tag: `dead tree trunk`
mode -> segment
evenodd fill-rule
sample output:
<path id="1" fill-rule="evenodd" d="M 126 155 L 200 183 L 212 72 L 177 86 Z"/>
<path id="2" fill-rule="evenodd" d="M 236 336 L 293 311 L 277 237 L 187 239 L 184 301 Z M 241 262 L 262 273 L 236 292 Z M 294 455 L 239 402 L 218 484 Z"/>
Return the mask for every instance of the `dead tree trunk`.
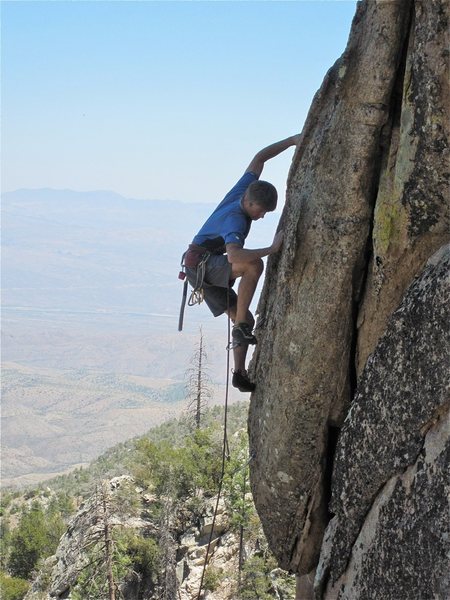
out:
<path id="1" fill-rule="evenodd" d="M 196 429 L 200 429 L 203 415 L 209 399 L 211 396 L 211 384 L 205 365 L 207 357 L 204 347 L 204 341 L 201 327 L 200 330 L 200 337 L 198 346 L 191 359 L 191 366 L 187 371 L 187 394 L 189 401 L 187 411 L 193 417 Z"/>
<path id="2" fill-rule="evenodd" d="M 111 534 L 109 498 L 109 494 L 106 486 L 103 482 L 101 489 L 101 500 L 103 523 L 103 532 L 105 544 L 105 558 L 106 570 L 108 585 L 109 600 L 116 600 L 115 595 L 115 584 L 113 572 L 113 542 Z"/>

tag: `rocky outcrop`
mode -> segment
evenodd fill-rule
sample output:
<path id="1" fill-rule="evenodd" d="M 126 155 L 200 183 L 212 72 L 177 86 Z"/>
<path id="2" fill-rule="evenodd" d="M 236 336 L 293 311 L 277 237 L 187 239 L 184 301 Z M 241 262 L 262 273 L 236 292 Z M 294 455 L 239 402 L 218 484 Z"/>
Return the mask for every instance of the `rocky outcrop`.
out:
<path id="1" fill-rule="evenodd" d="M 201 597 L 205 600 L 234 600 L 241 597 L 238 581 L 240 549 L 242 564 L 256 555 L 262 556 L 266 545 L 259 527 L 260 537 L 244 536 L 241 548 L 239 535 L 230 525 L 230 510 L 222 499 L 217 503 L 217 496 L 207 501 L 203 516 L 198 523 L 189 528 L 181 537 L 177 547 L 177 600 L 196 600 L 198 596 L 203 573 L 208 543 L 211 536 L 208 563 L 204 577 Z M 265 591 L 266 597 L 274 598 L 278 600 L 291 600 L 295 583 L 294 578 L 276 567 L 269 572 L 270 586 Z M 246 588 L 244 596 L 254 595 L 255 598 L 259 597 L 257 587 L 253 591 Z M 207 583 L 217 576 L 217 584 L 212 586 Z M 256 570 L 251 576 L 257 578 L 258 574 Z M 215 504 L 217 504 L 217 513 L 214 519 Z M 246 577 L 241 573 L 241 581 Z"/>
<path id="2" fill-rule="evenodd" d="M 70 597 L 70 590 L 75 586 L 80 575 L 90 562 L 88 551 L 95 539 L 102 535 L 103 521 L 98 509 L 99 501 L 99 495 L 95 493 L 79 507 L 78 511 L 69 523 L 67 530 L 61 538 L 55 555 L 47 559 L 24 600 L 56 600 Z M 111 512 L 109 519 L 111 527 L 120 527 L 135 531 L 143 535 L 155 534 L 155 525 L 148 520 L 127 513 L 124 507 L 120 509 L 116 506 Z M 135 488 L 134 480 L 129 476 L 121 476 L 113 479 L 107 483 L 107 492 L 113 499 L 126 488 Z M 152 499 L 144 494 L 142 489 L 136 487 L 135 491 L 143 507 Z M 128 595 L 128 599 L 133 600 L 135 596 Z"/>
<path id="3" fill-rule="evenodd" d="M 236 582 L 234 576 L 238 569 L 239 539 L 230 529 L 229 519 L 223 500 L 218 503 L 216 518 L 214 520 L 214 511 L 217 498 L 213 498 L 209 501 L 204 514 L 198 525 L 191 528 L 181 537 L 177 553 L 177 578 L 179 583 L 178 594 L 180 600 L 190 600 L 197 597 L 200 587 L 209 539 L 211 537 L 209 569 L 222 574 L 216 589 L 206 591 L 206 597 L 210 600 L 219 600 L 232 597 L 235 590 Z M 223 573 L 228 572 L 228 577 Z"/>
<path id="4" fill-rule="evenodd" d="M 194 512 L 189 508 L 174 504 L 169 497 L 163 499 L 143 491 L 129 475 L 101 482 L 100 489 L 81 505 L 61 539 L 55 555 L 45 561 L 24 600 L 63 600 L 86 595 L 86 588 L 79 588 L 80 578 L 93 577 L 93 573 L 86 571 L 94 562 L 92 548 L 100 539 L 102 559 L 104 553 L 105 515 L 101 512 L 106 492 L 108 505 L 108 523 L 111 531 L 133 532 L 143 539 L 153 538 L 158 543 L 159 557 L 151 573 L 138 561 L 127 566 L 116 584 L 119 596 L 127 600 L 154 600 L 162 598 L 181 600 L 193 600 L 198 598 L 201 587 L 201 598 L 208 600 L 231 600 L 237 597 L 239 582 L 239 565 L 256 555 L 263 556 L 267 548 L 262 531 L 254 514 L 252 535 L 246 535 L 241 542 L 239 535 L 231 525 L 230 508 L 223 499 L 196 497 L 201 503 Z M 276 568 L 269 573 L 270 587 L 267 591 L 268 596 L 282 600 L 290 600 L 295 583 L 293 577 Z M 106 582 L 106 564 L 97 562 L 95 572 L 99 581 Z M 208 563 L 204 567 L 208 551 Z M 249 493 L 247 501 L 252 502 Z"/>
<path id="5" fill-rule="evenodd" d="M 255 502 L 269 543 L 281 566 L 303 576 L 317 567 L 325 529 L 336 507 L 329 506 L 335 444 L 347 413 L 356 392 L 363 384 L 362 371 L 388 326 L 390 316 L 400 304 L 409 285 L 423 269 L 427 259 L 448 240 L 448 173 L 449 103 L 447 31 L 450 5 L 442 0 L 395 0 L 388 2 L 359 2 L 346 51 L 330 70 L 312 104 L 290 172 L 282 225 L 285 235 L 281 256 L 269 260 L 266 281 L 258 309 L 258 345 L 251 365 L 258 387 L 252 396 L 249 419 L 252 486 Z M 423 395 L 428 400 L 416 415 L 409 399 L 415 392 L 406 383 L 393 358 L 380 376 L 386 388 L 378 393 L 384 398 L 396 381 L 395 410 L 404 418 L 405 432 L 391 431 L 390 457 L 400 471 L 384 471 L 374 482 L 374 493 L 404 469 L 415 469 L 419 479 L 418 449 L 423 443 L 412 423 L 423 428 L 428 419 L 434 419 L 444 400 L 433 392 L 436 379 L 446 374 L 423 371 Z M 427 354 L 442 359 L 442 348 L 432 342 L 444 332 L 432 320 L 425 331 L 408 321 L 397 340 L 406 352 L 403 362 L 411 376 L 419 371 L 417 360 Z M 376 496 L 368 494 L 358 524 L 340 520 L 339 534 L 347 539 L 347 557 L 338 569 L 331 560 L 317 586 L 317 593 L 332 594 L 326 578 L 342 577 L 354 543 Z M 353 477 L 344 478 L 336 464 L 333 486 L 335 499 L 345 481 L 352 492 Z M 406 349 L 402 340 L 407 331 L 419 341 L 422 354 Z M 378 469 L 372 463 L 374 454 L 363 448 L 370 474 Z M 423 312 L 430 310 L 430 297 L 423 298 Z M 385 500 L 393 511 L 393 495 L 388 491 Z M 340 546 L 321 555 L 338 556 Z M 362 414 L 354 427 L 363 428 Z M 328 529 L 327 540 L 336 540 Z"/>

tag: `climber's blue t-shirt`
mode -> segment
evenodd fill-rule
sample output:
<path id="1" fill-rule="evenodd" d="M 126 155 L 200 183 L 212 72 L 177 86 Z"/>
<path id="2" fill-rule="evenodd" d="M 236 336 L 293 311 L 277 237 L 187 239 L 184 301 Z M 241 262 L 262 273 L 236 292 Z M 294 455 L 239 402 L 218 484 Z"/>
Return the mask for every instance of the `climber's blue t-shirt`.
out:
<path id="1" fill-rule="evenodd" d="M 244 211 L 241 205 L 241 201 L 249 185 L 259 178 L 252 172 L 246 172 L 229 192 L 207 220 L 193 240 L 194 244 L 201 245 L 211 250 L 222 250 L 224 245 L 230 243 L 237 244 L 243 247 L 251 225 L 251 219 Z"/>

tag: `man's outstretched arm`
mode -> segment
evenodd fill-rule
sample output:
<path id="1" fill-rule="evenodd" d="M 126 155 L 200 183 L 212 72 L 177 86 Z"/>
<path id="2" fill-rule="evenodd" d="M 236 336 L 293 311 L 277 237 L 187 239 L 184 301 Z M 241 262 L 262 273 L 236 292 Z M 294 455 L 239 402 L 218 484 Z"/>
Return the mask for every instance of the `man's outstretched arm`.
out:
<path id="1" fill-rule="evenodd" d="M 252 171 L 259 178 L 262 172 L 265 162 L 281 153 L 290 147 L 298 144 L 300 139 L 300 134 L 298 134 L 272 144 L 264 148 L 257 153 L 252 160 L 246 170 L 246 172 Z"/>

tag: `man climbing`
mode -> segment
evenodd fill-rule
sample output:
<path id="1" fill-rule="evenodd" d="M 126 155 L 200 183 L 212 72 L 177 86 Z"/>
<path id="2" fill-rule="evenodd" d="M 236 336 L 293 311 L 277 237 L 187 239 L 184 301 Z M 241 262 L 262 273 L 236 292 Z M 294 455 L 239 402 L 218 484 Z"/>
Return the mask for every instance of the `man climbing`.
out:
<path id="1" fill-rule="evenodd" d="M 249 307 L 263 269 L 262 257 L 276 252 L 281 248 L 283 237 L 282 230 L 276 234 L 270 247 L 255 249 L 244 249 L 244 244 L 252 222 L 264 217 L 266 213 L 275 210 L 277 203 L 277 191 L 273 185 L 265 181 L 259 181 L 265 162 L 290 147 L 298 144 L 299 135 L 294 135 L 260 150 L 254 157 L 243 175 L 214 211 L 194 238 L 185 255 L 184 260 L 187 277 L 194 290 L 203 289 L 204 299 L 215 317 L 227 312 L 234 324 L 232 332 L 235 367 L 231 384 L 243 392 L 252 392 L 256 385 L 249 380 L 245 365 L 246 357 L 249 344 L 256 344 L 256 339 L 252 332 L 255 322 Z M 232 288 L 236 278 L 241 278 L 237 295 Z"/>

